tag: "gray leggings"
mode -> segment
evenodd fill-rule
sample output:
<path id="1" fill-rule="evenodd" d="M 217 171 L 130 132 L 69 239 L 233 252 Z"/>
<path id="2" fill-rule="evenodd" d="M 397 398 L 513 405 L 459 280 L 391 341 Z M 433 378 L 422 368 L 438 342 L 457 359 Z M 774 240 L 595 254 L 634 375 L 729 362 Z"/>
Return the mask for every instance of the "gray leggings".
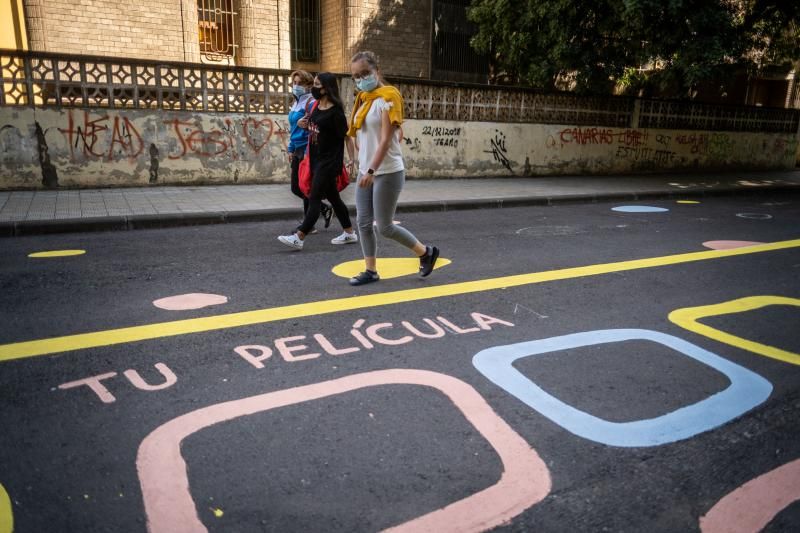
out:
<path id="1" fill-rule="evenodd" d="M 377 228 L 381 235 L 396 241 L 407 248 L 413 248 L 418 242 L 415 236 L 407 230 L 394 224 L 393 220 L 399 196 L 405 182 L 405 170 L 398 172 L 374 176 L 373 186 L 362 188 L 356 184 L 356 193 L 357 223 L 359 230 L 361 247 L 365 257 L 375 257 L 377 252 L 377 245 L 375 232 L 373 226 L 373 220 L 377 220 Z"/>

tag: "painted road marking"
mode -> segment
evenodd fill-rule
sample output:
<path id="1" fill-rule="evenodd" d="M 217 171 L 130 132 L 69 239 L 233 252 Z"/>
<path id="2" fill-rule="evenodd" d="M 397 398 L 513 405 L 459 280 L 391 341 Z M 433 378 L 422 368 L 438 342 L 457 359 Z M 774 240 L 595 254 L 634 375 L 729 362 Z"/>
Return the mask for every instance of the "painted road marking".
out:
<path id="1" fill-rule="evenodd" d="M 612 446 L 627 447 L 657 446 L 689 438 L 722 425 L 756 407 L 768 398 L 772 390 L 771 382 L 751 371 L 679 338 L 651 330 L 631 329 L 612 329 L 585 332 L 491 348 L 481 351 L 473 357 L 473 365 L 491 381 L 555 423 L 574 434 L 593 441 Z M 732 382 L 727 388 L 701 401 L 653 418 L 620 423 L 605 420 L 576 409 L 543 390 L 513 366 L 514 361 L 522 358 L 581 347 L 628 340 L 645 340 L 664 345 L 725 375 Z"/>
<path id="2" fill-rule="evenodd" d="M 32 253 L 27 256 L 30 258 L 47 258 L 64 257 L 82 255 L 86 253 L 85 250 L 59 250 L 57 251 L 48 251 L 38 252 Z"/>
<path id="3" fill-rule="evenodd" d="M 272 308 L 151 324 L 0 345 L 0 362 L 90 348 L 224 329 L 327 314 L 493 290 L 625 271 L 657 267 L 796 248 L 800 247 L 800 238 L 756 246 L 727 250 L 711 250 L 538 272 L 432 286 L 421 288 L 311 302 Z"/>
<path id="4" fill-rule="evenodd" d="M 612 211 L 628 213 L 658 213 L 667 212 L 670 210 L 666 208 L 655 207 L 651 206 L 645 206 L 632 205 L 628 206 L 620 206 L 612 208 Z"/>
<path id="5" fill-rule="evenodd" d="M 707 248 L 716 250 L 731 249 L 742 247 L 764 244 L 763 242 L 750 241 L 732 240 L 715 240 L 703 242 L 703 246 Z"/>
<path id="6" fill-rule="evenodd" d="M 4 488 L 0 483 L 0 533 L 13 533 L 13 515 L 10 497 Z"/>
<path id="7" fill-rule="evenodd" d="M 771 214 L 757 213 L 738 213 L 736 216 L 740 218 L 750 219 L 757 220 L 768 220 L 773 218 Z"/>
<path id="8" fill-rule="evenodd" d="M 180 311 L 181 310 L 193 310 L 211 306 L 224 304 L 228 302 L 227 296 L 205 293 L 189 293 L 162 298 L 153 301 L 153 306 L 166 310 Z"/>
<path id="9" fill-rule="evenodd" d="M 197 514 L 197 509 L 191 495 L 186 464 L 181 454 L 181 444 L 184 439 L 208 427 L 244 416 L 332 396 L 368 387 L 395 384 L 409 384 L 431 387 L 443 393 L 495 450 L 503 464 L 503 473 L 496 484 L 451 504 L 387 530 L 395 532 L 452 531 L 485 531 L 506 522 L 543 499 L 549 494 L 552 485 L 549 469 L 534 449 L 492 410 L 484 398 L 470 385 L 453 377 L 430 371 L 410 369 L 389 369 L 358 374 L 324 382 L 292 388 L 213 405 L 180 416 L 162 425 L 147 436 L 140 445 L 137 456 L 137 469 L 142 490 L 148 529 L 152 533 L 199 532 L 207 531 Z"/>
<path id="10" fill-rule="evenodd" d="M 377 258 L 377 269 L 382 279 L 390 279 L 419 273 L 419 258 Z M 365 264 L 363 260 L 348 261 L 350 262 L 341 263 L 333 267 L 332 272 L 339 277 L 350 278 L 365 270 Z M 439 257 L 435 266 L 435 270 L 451 264 L 451 260 L 443 257 Z"/>
<path id="11" fill-rule="evenodd" d="M 800 498 L 800 458 L 760 476 L 746 483 L 721 499 L 700 521 L 701 531 L 705 533 L 756 533 L 763 530 L 778 513 Z"/>
<path id="12" fill-rule="evenodd" d="M 690 331 L 739 348 L 744 350 L 792 364 L 800 365 L 800 355 L 792 352 L 742 338 L 698 322 L 701 318 L 745 312 L 772 305 L 786 305 L 800 307 L 800 299 L 776 296 L 752 296 L 710 305 L 679 309 L 672 312 L 668 315 L 670 321 Z"/>
<path id="13" fill-rule="evenodd" d="M 700 201 L 692 200 L 679 200 L 675 203 L 682 204 L 698 204 L 702 203 Z"/>

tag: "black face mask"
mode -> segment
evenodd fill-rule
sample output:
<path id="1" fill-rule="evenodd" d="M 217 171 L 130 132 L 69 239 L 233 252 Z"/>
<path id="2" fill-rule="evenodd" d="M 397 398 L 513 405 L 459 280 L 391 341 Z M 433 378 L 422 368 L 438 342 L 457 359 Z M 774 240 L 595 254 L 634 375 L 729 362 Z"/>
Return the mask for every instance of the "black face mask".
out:
<path id="1" fill-rule="evenodd" d="M 311 91 L 312 95 L 315 100 L 319 100 L 324 96 L 322 92 L 322 88 L 314 87 L 312 87 Z"/>

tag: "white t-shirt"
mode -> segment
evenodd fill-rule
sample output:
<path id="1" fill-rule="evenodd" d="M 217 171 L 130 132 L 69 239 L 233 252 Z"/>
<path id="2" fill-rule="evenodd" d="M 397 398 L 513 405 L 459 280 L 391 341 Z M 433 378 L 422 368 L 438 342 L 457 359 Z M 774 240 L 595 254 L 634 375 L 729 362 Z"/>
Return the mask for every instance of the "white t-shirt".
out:
<path id="1" fill-rule="evenodd" d="M 392 106 L 391 102 L 387 103 L 383 98 L 378 98 L 373 101 L 361 128 L 357 130 L 357 139 L 359 150 L 359 174 L 366 174 L 372 163 L 373 158 L 380 144 L 381 130 L 381 113 Z M 375 169 L 375 175 L 394 173 L 405 169 L 401 146 L 397 136 L 397 129 L 393 127 L 391 139 L 388 150 L 379 168 Z"/>

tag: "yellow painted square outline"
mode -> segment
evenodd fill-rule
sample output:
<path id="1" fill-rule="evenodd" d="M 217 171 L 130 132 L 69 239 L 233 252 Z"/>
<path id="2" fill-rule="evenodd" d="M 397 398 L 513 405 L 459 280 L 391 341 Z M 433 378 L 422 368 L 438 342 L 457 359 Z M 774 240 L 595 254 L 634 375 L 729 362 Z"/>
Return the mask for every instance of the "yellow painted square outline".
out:
<path id="1" fill-rule="evenodd" d="M 668 315 L 670 321 L 685 329 L 727 344 L 761 355 L 792 364 L 800 365 L 800 354 L 798 354 L 742 338 L 698 322 L 699 319 L 715 316 L 745 312 L 772 305 L 787 305 L 800 307 L 800 299 L 776 296 L 752 296 L 704 306 L 684 308 L 673 311 Z"/>

